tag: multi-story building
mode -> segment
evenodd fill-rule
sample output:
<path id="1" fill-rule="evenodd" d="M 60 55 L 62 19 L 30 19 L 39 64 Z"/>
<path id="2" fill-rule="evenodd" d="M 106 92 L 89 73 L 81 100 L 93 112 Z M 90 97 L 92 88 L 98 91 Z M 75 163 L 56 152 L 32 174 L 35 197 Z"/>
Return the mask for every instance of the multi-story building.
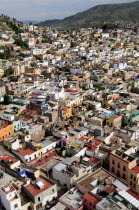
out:
<path id="1" fill-rule="evenodd" d="M 56 184 L 52 184 L 51 182 L 46 179 L 42 177 L 38 177 L 35 181 L 32 181 L 23 186 L 23 189 L 32 202 L 33 204 L 33 209 L 36 210 L 42 208 L 40 207 L 45 207 L 45 205 L 46 205 L 52 201 L 57 198 L 57 188 Z"/>
<path id="2" fill-rule="evenodd" d="M 6 210 L 13 210 L 13 209 L 17 210 L 21 210 L 21 200 L 15 189 L 11 184 L 11 186 L 7 184 L 8 185 L 1 186 L 0 189 L 0 194 L 1 202 Z"/>
<path id="3" fill-rule="evenodd" d="M 120 149 L 116 149 L 116 150 L 110 153 L 110 172 L 116 176 L 126 184 L 130 187 L 137 192 L 139 192 L 139 167 L 137 164 L 137 159 L 138 153 L 137 148 L 134 148 L 128 145 L 125 145 L 125 147 L 121 147 Z"/>
<path id="4" fill-rule="evenodd" d="M 14 134 L 14 128 L 13 124 L 7 124 L 1 121 L 0 124 L 1 124 L 0 127 L 0 141 L 1 141 L 10 136 Z"/>

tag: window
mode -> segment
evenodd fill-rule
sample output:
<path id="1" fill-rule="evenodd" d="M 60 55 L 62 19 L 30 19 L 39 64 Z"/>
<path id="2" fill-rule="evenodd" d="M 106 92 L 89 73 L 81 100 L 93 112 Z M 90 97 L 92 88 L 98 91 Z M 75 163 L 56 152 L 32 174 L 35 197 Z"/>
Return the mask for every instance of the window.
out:
<path id="1" fill-rule="evenodd" d="M 130 185 L 132 185 L 132 181 L 130 181 Z"/>
<path id="2" fill-rule="evenodd" d="M 134 181 L 136 181 L 136 177 L 134 177 Z"/>
<path id="3" fill-rule="evenodd" d="M 134 187 L 135 189 L 135 185 L 134 183 Z"/>
<path id="4" fill-rule="evenodd" d="M 117 176 L 120 177 L 120 171 L 118 169 Z"/>
<path id="5" fill-rule="evenodd" d="M 38 201 L 40 201 L 40 197 L 38 197 Z"/>
<path id="6" fill-rule="evenodd" d="M 52 189 L 53 194 L 54 193 L 54 189 Z"/>
<path id="7" fill-rule="evenodd" d="M 14 208 L 17 208 L 18 206 L 18 204 L 14 204 Z"/>
<path id="8" fill-rule="evenodd" d="M 131 177 L 132 180 L 133 176 L 132 173 L 130 177 Z"/>
<path id="9" fill-rule="evenodd" d="M 112 172 L 115 172 L 114 167 L 112 167 Z"/>
<path id="10" fill-rule="evenodd" d="M 124 173 L 122 177 L 124 179 L 126 179 L 126 177 Z"/>
<path id="11" fill-rule="evenodd" d="M 115 163 L 115 161 L 113 159 L 112 162 L 113 166 Z"/>
<path id="12" fill-rule="evenodd" d="M 119 169 L 120 167 L 120 163 L 119 162 L 117 166 L 118 166 Z"/>
<path id="13" fill-rule="evenodd" d="M 126 171 L 126 167 L 124 165 L 123 167 L 123 171 Z"/>

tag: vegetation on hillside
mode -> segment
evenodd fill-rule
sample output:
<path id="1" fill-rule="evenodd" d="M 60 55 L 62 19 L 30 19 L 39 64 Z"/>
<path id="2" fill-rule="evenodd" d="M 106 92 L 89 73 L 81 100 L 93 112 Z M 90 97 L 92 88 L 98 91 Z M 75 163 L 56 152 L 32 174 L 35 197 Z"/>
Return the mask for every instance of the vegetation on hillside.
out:
<path id="1" fill-rule="evenodd" d="M 77 13 L 76 15 L 70 16 L 61 20 L 51 20 L 45 21 L 40 23 L 40 25 L 62 28 L 71 28 L 86 27 L 93 26 L 95 22 L 100 22 L 98 23 L 107 22 L 121 21 L 138 22 L 139 20 L 139 1 L 135 1 L 137 2 L 119 4 L 115 4 L 99 5 L 89 9 L 83 12 Z"/>

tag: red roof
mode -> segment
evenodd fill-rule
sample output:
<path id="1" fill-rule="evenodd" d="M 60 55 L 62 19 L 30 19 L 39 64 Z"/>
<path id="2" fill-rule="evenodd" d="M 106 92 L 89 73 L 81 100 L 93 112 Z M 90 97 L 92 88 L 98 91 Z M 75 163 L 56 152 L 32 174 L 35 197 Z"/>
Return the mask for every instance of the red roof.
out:
<path id="1" fill-rule="evenodd" d="M 39 96 L 40 95 L 35 95 L 35 94 L 31 97 L 35 97 L 35 98 Z"/>
<path id="2" fill-rule="evenodd" d="M 139 200 L 139 194 L 134 192 L 134 191 L 130 189 L 126 191 L 128 193 L 132 196 L 138 200 Z"/>
<path id="3" fill-rule="evenodd" d="M 25 149 L 21 149 L 20 148 L 19 153 L 24 156 L 26 155 L 30 155 L 35 152 L 35 151 L 29 148 Z"/>
<path id="4" fill-rule="evenodd" d="M 27 121 L 31 120 L 33 118 L 25 117 L 24 120 Z"/>
<path id="5" fill-rule="evenodd" d="M 7 165 L 11 165 L 19 161 L 19 160 L 16 159 L 16 158 L 6 155 L 1 155 L 0 158 L 0 160 L 3 160 L 7 162 Z M 9 163 L 8 164 L 8 162 L 9 162 Z"/>
<path id="6" fill-rule="evenodd" d="M 132 171 L 136 173 L 139 173 L 139 166 L 134 166 L 136 167 L 132 168 Z"/>
<path id="7" fill-rule="evenodd" d="M 14 189 L 13 186 L 8 187 L 10 186 L 6 185 L 2 187 L 1 188 L 5 194 L 8 194 L 14 191 L 16 190 Z M 8 188 L 9 187 L 9 189 L 6 193 L 5 189 Z"/>
<path id="8" fill-rule="evenodd" d="M 93 140 L 93 142 L 97 145 L 102 144 L 102 141 L 98 140 Z"/>
<path id="9" fill-rule="evenodd" d="M 100 202 L 100 200 L 94 196 L 88 193 L 84 195 L 84 199 L 85 199 L 90 202 L 91 202 L 95 205 Z"/>
<path id="10" fill-rule="evenodd" d="M 76 90 L 74 90 L 68 89 L 64 92 L 75 93 L 79 92 Z"/>
<path id="11" fill-rule="evenodd" d="M 111 186 L 107 186 L 105 189 L 105 191 L 109 192 L 107 193 L 112 193 L 114 190 L 115 192 L 115 190 L 117 187 L 113 185 L 109 185 Z"/>
<path id="12" fill-rule="evenodd" d="M 113 116 L 109 118 L 111 119 L 115 119 L 121 117 L 118 115 L 113 115 Z"/>
<path id="13" fill-rule="evenodd" d="M 39 181 L 41 181 L 44 185 L 45 186 L 41 189 L 40 189 L 36 187 L 36 183 L 34 184 L 30 184 L 26 186 L 26 189 L 34 196 L 35 196 L 44 191 L 50 188 L 52 185 L 51 183 L 41 177 L 37 178 L 36 182 Z"/>
<path id="14" fill-rule="evenodd" d="M 82 137 L 78 140 L 83 141 L 84 141 L 90 138 L 91 137 Z"/>
<path id="15" fill-rule="evenodd" d="M 93 157 L 88 160 L 93 163 L 98 163 L 100 160 L 94 157 Z"/>
<path id="16" fill-rule="evenodd" d="M 68 107 L 64 106 L 66 107 L 62 107 L 61 110 L 66 111 L 70 108 Z"/>
<path id="17" fill-rule="evenodd" d="M 37 111 L 36 110 L 26 109 L 24 110 L 20 113 L 30 115 L 31 114 L 36 115 L 37 113 Z"/>

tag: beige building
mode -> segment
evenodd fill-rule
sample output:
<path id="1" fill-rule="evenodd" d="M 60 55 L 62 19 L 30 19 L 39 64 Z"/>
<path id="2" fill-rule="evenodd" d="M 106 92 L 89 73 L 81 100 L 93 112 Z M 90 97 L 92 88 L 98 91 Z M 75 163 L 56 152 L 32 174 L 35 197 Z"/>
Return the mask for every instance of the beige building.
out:
<path id="1" fill-rule="evenodd" d="M 116 150 L 110 153 L 110 169 L 109 169 L 111 173 L 118 177 L 123 182 L 129 186 L 131 188 L 137 192 L 139 192 L 139 166 L 137 166 L 137 162 L 136 158 L 137 152 L 137 148 L 133 148 L 132 146 L 126 145 L 125 146 L 120 148 L 121 149 L 116 149 Z"/>

